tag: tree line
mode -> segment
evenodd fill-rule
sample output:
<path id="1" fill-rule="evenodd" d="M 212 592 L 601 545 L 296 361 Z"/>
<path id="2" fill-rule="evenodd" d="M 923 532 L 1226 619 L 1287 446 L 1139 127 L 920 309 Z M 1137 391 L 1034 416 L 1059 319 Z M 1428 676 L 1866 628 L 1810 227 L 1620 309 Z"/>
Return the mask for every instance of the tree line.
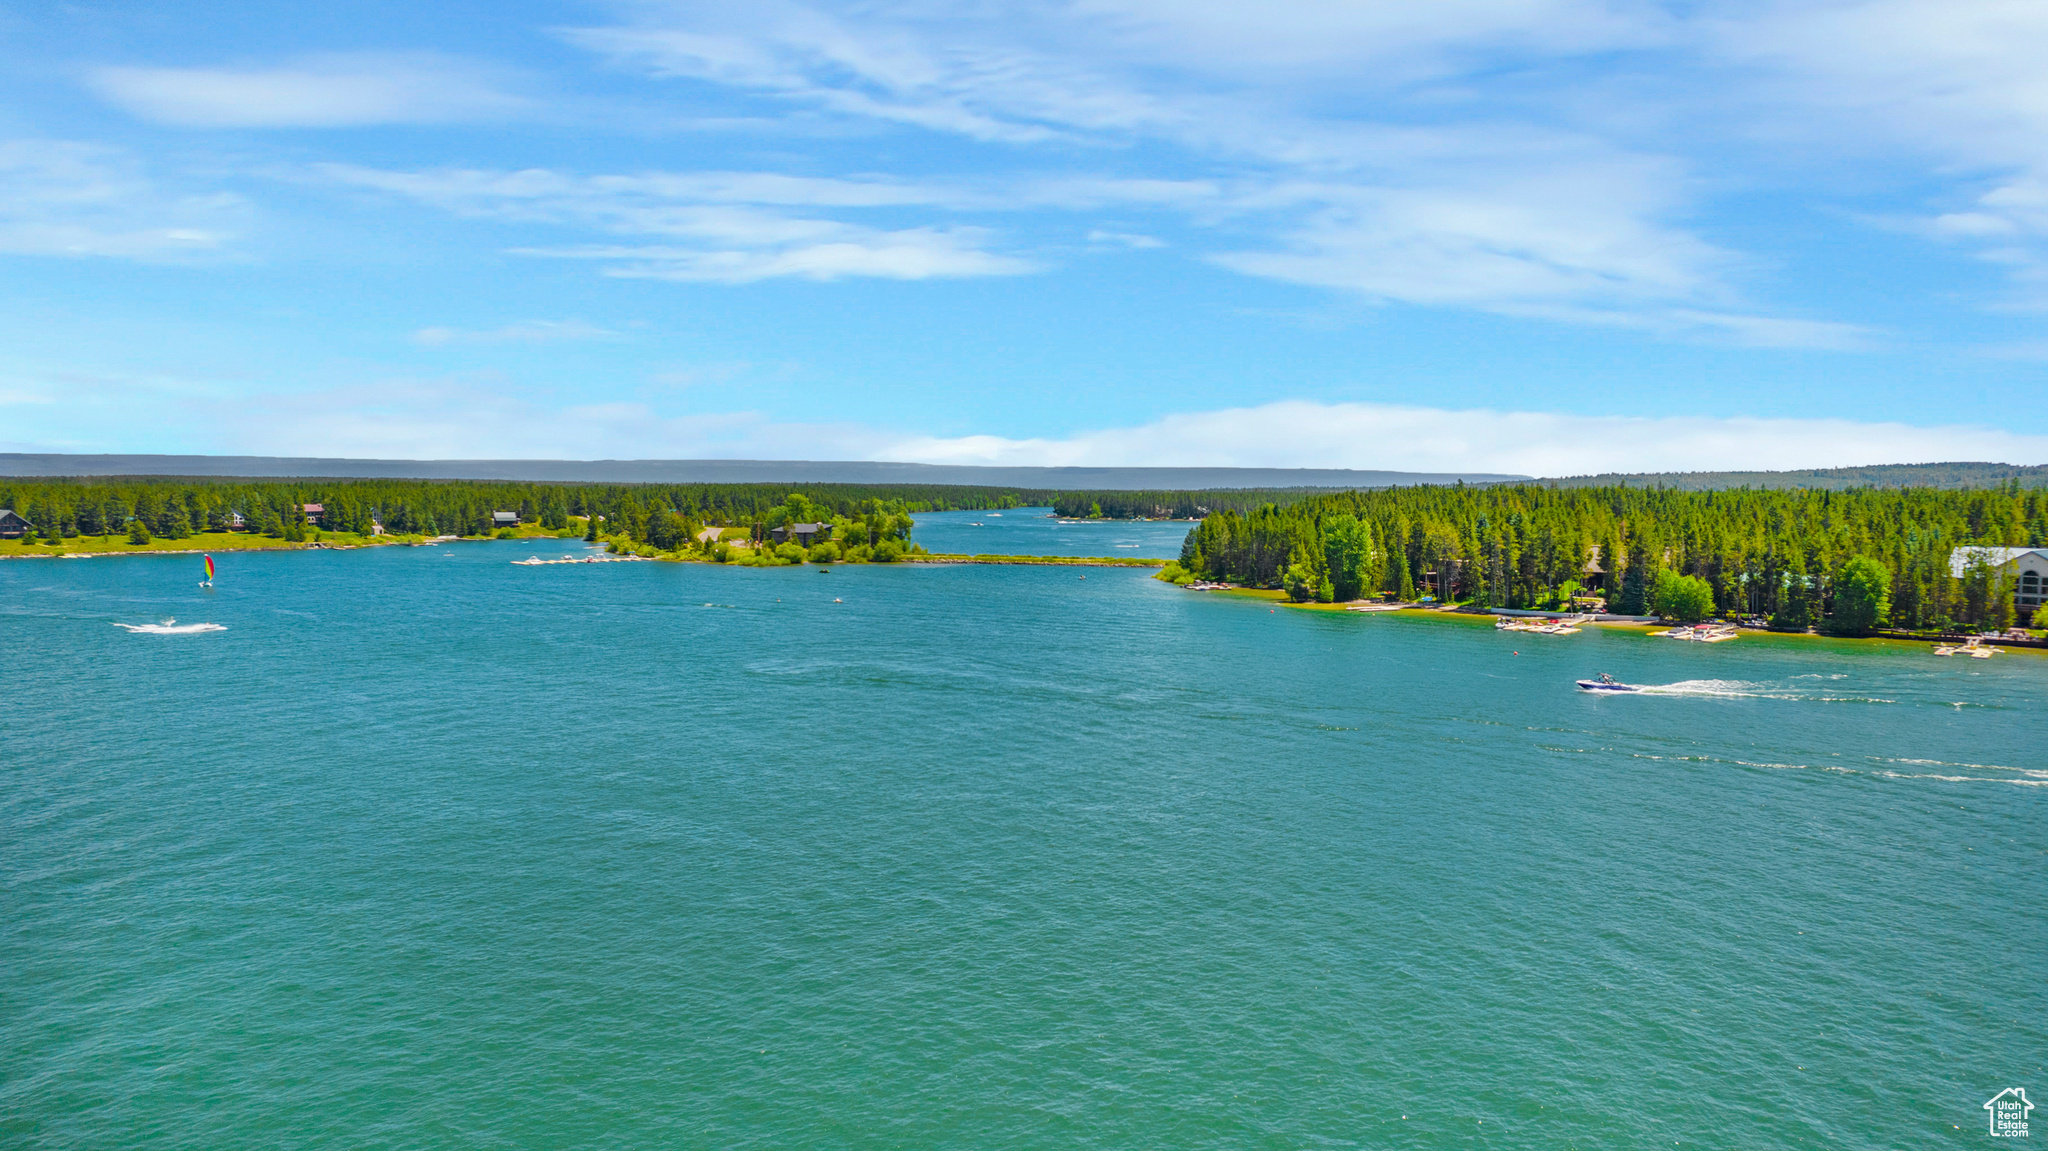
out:
<path id="1" fill-rule="evenodd" d="M 694 523 L 741 525 L 764 522 L 786 508 L 791 494 L 803 494 L 807 507 L 823 518 L 863 516 L 879 501 L 905 513 L 1018 507 L 1045 502 L 1050 492 L 1008 488 L 923 485 L 748 484 L 608 484 L 382 479 L 283 479 L 247 480 L 169 477 L 0 479 L 0 506 L 21 514 L 44 540 L 141 534 L 176 539 L 239 528 L 279 538 L 302 538 L 315 531 L 369 534 L 374 523 L 395 534 L 477 536 L 492 532 L 494 511 L 516 511 L 523 523 L 565 531 L 573 518 L 632 524 L 635 539 L 663 531 L 672 514 Z M 320 524 L 309 523 L 301 510 L 307 504 L 324 505 Z"/>
<path id="2" fill-rule="evenodd" d="M 1079 519 L 1199 519 L 1225 509 L 1243 515 L 1268 504 L 1286 505 L 1331 494 L 1328 488 L 1295 488 L 1291 489 L 1225 489 L 1182 491 L 1075 490 L 1054 493 L 1050 502 L 1055 513 L 1061 517 Z"/>
<path id="3" fill-rule="evenodd" d="M 1767 616 L 1774 626 L 1858 631 L 2011 625 L 2016 615 L 2012 589 L 1988 563 L 1972 562 L 1958 578 L 1950 570 L 1957 546 L 2048 546 L 2048 493 L 2011 482 L 1988 490 L 1905 489 L 1676 491 L 1625 487 L 1554 487 L 1545 485 L 1425 486 L 1324 494 L 1250 509 L 1214 511 L 1189 533 L 1172 575 L 1286 589 L 1295 599 L 1337 601 L 1384 593 L 1407 601 L 1422 595 L 1491 607 L 1559 609 L 1594 591 L 1618 613 Z"/>
<path id="4" fill-rule="evenodd" d="M 707 525 L 674 506 L 650 505 L 631 495 L 607 517 L 588 519 L 585 539 L 610 542 L 615 548 L 643 553 L 666 553 L 750 566 L 776 566 L 801 563 L 897 562 L 920 549 L 910 542 L 914 509 L 908 501 L 873 498 L 856 502 L 835 503 L 818 500 L 803 492 L 791 492 L 779 503 L 745 523 L 748 547 L 743 550 L 704 530 Z M 817 529 L 807 547 L 777 530 L 811 524 Z"/>

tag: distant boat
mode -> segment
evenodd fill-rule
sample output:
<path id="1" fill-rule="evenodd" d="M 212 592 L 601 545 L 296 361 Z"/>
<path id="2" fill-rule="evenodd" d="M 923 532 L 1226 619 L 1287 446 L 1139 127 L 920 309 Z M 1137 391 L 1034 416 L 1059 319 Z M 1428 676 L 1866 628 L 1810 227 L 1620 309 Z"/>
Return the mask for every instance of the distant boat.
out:
<path id="1" fill-rule="evenodd" d="M 1639 692 L 1643 689 L 1637 686 L 1625 684 L 1615 680 L 1610 674 L 1602 673 L 1596 679 L 1576 681 L 1577 687 L 1583 691 L 1594 692 L 1627 693 Z"/>
<path id="2" fill-rule="evenodd" d="M 1962 655 L 1974 658 L 1989 658 L 1993 655 L 2003 653 L 2003 649 L 1984 645 L 1982 636 L 1972 636 L 1966 638 L 1961 645 L 1941 645 L 1934 648 L 1932 653 L 1938 656 L 1949 656 Z"/>
<path id="3" fill-rule="evenodd" d="M 203 588 L 212 588 L 215 572 L 215 565 L 211 555 L 204 555 L 205 579 L 198 585 Z"/>

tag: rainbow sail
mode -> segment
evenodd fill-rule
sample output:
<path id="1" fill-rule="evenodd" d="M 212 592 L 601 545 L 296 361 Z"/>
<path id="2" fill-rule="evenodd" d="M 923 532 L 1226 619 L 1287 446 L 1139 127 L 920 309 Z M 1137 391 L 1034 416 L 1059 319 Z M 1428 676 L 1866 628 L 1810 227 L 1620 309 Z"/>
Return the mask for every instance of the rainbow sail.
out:
<path id="1" fill-rule="evenodd" d="M 209 583 L 213 580 L 215 573 L 215 565 L 211 555 L 205 555 L 204 559 L 206 575 L 206 579 Z"/>

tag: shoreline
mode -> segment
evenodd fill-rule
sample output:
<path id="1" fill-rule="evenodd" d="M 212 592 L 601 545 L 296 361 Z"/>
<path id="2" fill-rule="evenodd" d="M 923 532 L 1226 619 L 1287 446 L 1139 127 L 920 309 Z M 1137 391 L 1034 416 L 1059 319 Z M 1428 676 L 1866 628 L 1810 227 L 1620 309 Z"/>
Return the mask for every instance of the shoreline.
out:
<path id="1" fill-rule="evenodd" d="M 518 536 L 502 540 L 495 537 L 431 537 L 400 535 L 365 537 L 349 542 L 332 540 L 284 541 L 259 536 L 255 538 L 266 542 L 248 542 L 248 537 L 236 532 L 227 543 L 204 540 L 194 543 L 158 539 L 144 545 L 105 546 L 97 544 L 75 549 L 69 546 L 53 548 L 38 544 L 0 550 L 0 560 L 81 558 L 300 551 L 346 551 L 398 546 L 428 546 L 437 544 L 505 542 L 561 542 L 567 538 L 553 535 Z M 115 537 L 91 537 L 97 541 Z"/>
<path id="2" fill-rule="evenodd" d="M 39 544 L 0 552 L 0 560 L 122 557 L 269 552 L 342 551 L 401 546 L 428 546 L 463 543 L 528 543 L 532 544 L 587 543 L 580 535 L 572 539 L 552 534 L 503 538 L 478 536 L 445 538 L 438 537 L 382 536 L 347 542 L 320 541 L 286 542 L 257 536 L 265 542 L 152 541 L 152 545 L 111 547 L 51 548 Z M 1079 566 L 1149 569 L 1163 568 L 1168 560 L 1131 557 L 1042 556 L 996 554 L 928 553 L 904 555 L 896 564 L 957 565 Z M 710 558 L 669 553 L 645 556 L 628 547 L 622 550 L 608 550 L 607 558 L 706 563 L 712 566 L 749 566 L 719 564 Z M 841 566 L 836 562 L 807 566 Z M 893 566 L 869 563 L 854 566 Z M 601 541 L 608 549 L 613 540 Z"/>
<path id="3" fill-rule="evenodd" d="M 1469 608 L 1408 605 L 1386 605 L 1370 611 L 1353 610 L 1376 601 L 1353 601 L 1349 603 L 1294 602 L 1286 598 L 1284 590 L 1235 587 L 1209 590 L 1208 594 L 1235 596 L 1302 610 L 1347 613 L 1368 616 L 1388 616 L 1490 625 L 1501 613 L 1492 609 L 1474 610 Z M 1741 638 L 1778 638 L 1794 640 L 1866 642 L 1880 641 L 1919 645 L 1955 642 L 1967 635 L 1918 635 L 1885 629 L 1869 635 L 1836 635 L 1813 631 L 1796 632 L 1740 627 L 1736 628 Z M 1582 626 L 1649 635 L 1680 625 L 1664 621 L 1644 621 L 1630 617 L 1581 621 Z M 2040 651 L 2048 655 L 2048 639 L 1984 639 L 1988 646 L 2010 646 L 2015 651 Z M 1561 618 L 1573 613 L 1534 613 Z"/>

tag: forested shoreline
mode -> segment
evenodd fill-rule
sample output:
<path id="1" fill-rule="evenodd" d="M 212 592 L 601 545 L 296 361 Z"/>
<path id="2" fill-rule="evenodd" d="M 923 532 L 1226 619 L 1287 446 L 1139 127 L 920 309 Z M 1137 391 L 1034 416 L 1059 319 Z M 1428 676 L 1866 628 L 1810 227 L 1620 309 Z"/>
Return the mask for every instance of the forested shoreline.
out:
<path id="1" fill-rule="evenodd" d="M 139 520 L 151 536 L 175 540 L 200 533 L 231 531 L 238 514 L 246 530 L 280 539 L 295 526 L 311 529 L 300 517 L 305 504 L 322 505 L 321 530 L 367 536 L 376 524 L 392 534 L 478 536 L 492 533 L 494 511 L 517 512 L 522 523 L 559 531 L 594 514 L 644 543 L 650 530 L 660 535 L 671 514 L 696 524 L 749 525 L 771 519 L 797 494 L 823 518 L 857 516 L 879 502 L 901 513 L 1014 507 L 1050 499 L 1050 493 L 1012 489 L 901 485 L 763 484 L 598 484 L 429 480 L 235 479 L 152 477 L 49 479 L 0 478 L 0 507 L 14 510 L 34 525 L 38 538 L 53 540 L 121 535 Z"/>
<path id="2" fill-rule="evenodd" d="M 2014 590 L 1981 561 L 1952 577 L 1950 556 L 1959 545 L 2048 546 L 2048 493 L 2011 484 L 1991 490 L 1892 489 L 1679 491 L 1636 488 L 1559 488 L 1539 485 L 1412 487 L 1320 495 L 1248 511 L 1217 510 L 1190 532 L 1176 567 L 1162 575 L 1285 588 L 1295 600 L 1338 601 L 1383 594 L 1409 601 L 1421 595 L 1491 607 L 1556 609 L 1599 584 L 1610 609 L 1632 614 L 1765 616 L 1777 627 L 1863 633 L 1880 628 L 1937 629 L 1958 625 L 2004 627 L 2015 622 Z"/>
<path id="3" fill-rule="evenodd" d="M 1960 545 L 2048 546 L 2048 493 L 2013 481 L 1989 489 L 1879 488 L 1685 491 L 1636 487 L 1565 487 L 1548 484 L 1420 486 L 1351 491 L 1066 492 L 908 485 L 756 484 L 588 484 L 531 482 L 125 477 L 110 479 L 0 479 L 0 502 L 32 523 L 28 544 L 98 539 L 176 539 L 233 528 L 276 541 L 341 536 L 494 535 L 493 512 L 514 511 L 526 529 L 609 541 L 622 549 L 732 562 L 885 562 L 914 554 L 910 516 L 927 511 L 1052 506 L 1063 516 L 1198 518 L 1170 575 L 1286 589 L 1297 600 L 1339 601 L 1386 594 L 1512 608 L 1560 608 L 1595 592 L 1615 611 L 1764 616 L 1787 628 L 1821 626 L 1843 631 L 2010 625 L 2016 618 L 2013 590 L 1981 562 L 1951 575 L 1951 555 Z M 773 536 L 800 521 L 829 527 L 801 544 Z M 708 526 L 742 529 L 701 541 Z M 322 505 L 318 523 L 308 523 L 307 504 Z M 736 536 L 757 547 L 732 548 Z"/>

